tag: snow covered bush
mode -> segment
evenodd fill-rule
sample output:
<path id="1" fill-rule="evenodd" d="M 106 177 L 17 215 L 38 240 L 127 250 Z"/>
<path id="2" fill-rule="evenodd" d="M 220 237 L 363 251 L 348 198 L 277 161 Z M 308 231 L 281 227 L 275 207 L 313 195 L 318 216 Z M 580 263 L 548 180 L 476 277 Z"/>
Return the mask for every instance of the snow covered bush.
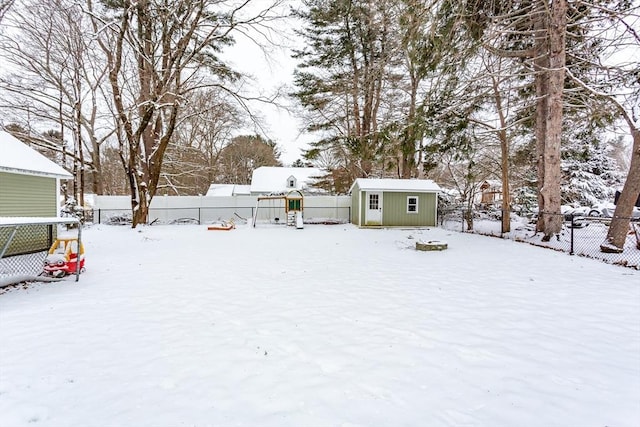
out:
<path id="1" fill-rule="evenodd" d="M 616 161 L 610 154 L 610 145 L 593 138 L 587 143 L 569 145 L 563 152 L 562 166 L 563 178 L 562 195 L 563 203 L 579 204 L 585 206 L 590 206 L 603 201 L 613 201 L 614 193 L 622 184 L 623 173 Z"/>

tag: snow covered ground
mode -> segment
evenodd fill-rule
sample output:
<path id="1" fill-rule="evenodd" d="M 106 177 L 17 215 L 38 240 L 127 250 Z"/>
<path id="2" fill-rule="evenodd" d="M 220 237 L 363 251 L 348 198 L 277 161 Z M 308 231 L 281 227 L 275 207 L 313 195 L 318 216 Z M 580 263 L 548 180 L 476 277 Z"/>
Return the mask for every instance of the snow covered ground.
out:
<path id="1" fill-rule="evenodd" d="M 640 270 L 640 252 L 637 247 L 637 239 L 633 233 L 628 234 L 623 253 L 605 253 L 600 250 L 600 245 L 605 242 L 609 226 L 609 220 L 595 217 L 579 218 L 576 222 L 576 226 L 572 231 L 570 221 L 565 221 L 559 234 L 547 242 L 542 242 L 542 233 L 535 233 L 535 223 L 524 217 L 512 215 L 511 232 L 507 233 L 501 233 L 501 223 L 499 217 L 490 218 L 485 216 L 474 220 L 473 229 L 474 233 L 511 239 L 569 253 L 573 250 L 575 255 L 597 259 L 615 265 L 621 265 Z M 442 226 L 448 230 L 469 232 L 466 223 L 463 225 L 461 215 L 449 215 L 443 222 Z M 640 227 L 638 223 L 631 223 L 638 227 Z"/>
<path id="2" fill-rule="evenodd" d="M 14 288 L 0 294 L 0 426 L 470 426 L 605 426 L 640 426 L 640 272 L 515 242 L 433 228 L 421 230 L 361 230 L 349 225 L 308 225 L 302 230 L 275 226 L 241 227 L 232 231 L 207 231 L 204 225 L 145 227 L 139 230 L 112 226 L 96 226 L 83 232 L 87 253 L 87 271 L 76 284 L 73 280 Z M 441 252 L 420 252 L 413 249 L 418 241 L 445 240 L 450 248 Z"/>

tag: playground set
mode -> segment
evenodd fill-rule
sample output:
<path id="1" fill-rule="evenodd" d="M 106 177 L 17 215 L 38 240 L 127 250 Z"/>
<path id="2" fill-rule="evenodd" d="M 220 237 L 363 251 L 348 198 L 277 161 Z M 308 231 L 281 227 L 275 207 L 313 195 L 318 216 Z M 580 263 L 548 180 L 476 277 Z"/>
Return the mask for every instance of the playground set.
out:
<path id="1" fill-rule="evenodd" d="M 285 194 L 283 193 L 265 195 L 257 197 L 257 203 L 253 213 L 252 225 L 255 229 L 260 214 L 268 216 L 271 222 L 277 224 L 284 224 L 279 217 L 282 212 L 286 218 L 286 226 L 294 226 L 298 229 L 304 229 L 303 213 L 304 205 L 304 195 L 298 190 L 293 190 Z M 220 220 L 207 226 L 207 230 L 212 231 L 229 231 L 236 228 L 235 219 L 228 220 Z M 244 224 L 248 221 L 244 218 L 242 218 L 236 214 Z"/>
<path id="2" fill-rule="evenodd" d="M 295 226 L 297 230 L 304 228 L 303 216 L 304 202 L 304 197 L 301 191 L 297 190 L 293 190 L 285 194 L 271 194 L 258 197 L 256 208 L 254 212 L 252 224 L 255 228 L 261 206 L 263 210 L 268 207 L 271 211 L 284 208 L 284 212 L 287 226 Z M 273 215 L 273 221 L 280 224 L 280 217 Z"/>

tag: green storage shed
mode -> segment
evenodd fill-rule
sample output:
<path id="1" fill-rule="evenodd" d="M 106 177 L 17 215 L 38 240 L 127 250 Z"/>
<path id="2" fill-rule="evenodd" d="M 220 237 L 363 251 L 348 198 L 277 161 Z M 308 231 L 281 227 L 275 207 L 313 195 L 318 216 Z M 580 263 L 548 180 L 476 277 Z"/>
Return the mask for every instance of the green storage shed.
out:
<path id="1" fill-rule="evenodd" d="M 441 189 L 433 180 L 407 179 L 378 179 L 360 178 L 355 180 L 350 190 L 352 202 L 351 207 L 351 222 L 361 227 L 410 227 L 433 226 L 437 225 L 437 196 Z"/>

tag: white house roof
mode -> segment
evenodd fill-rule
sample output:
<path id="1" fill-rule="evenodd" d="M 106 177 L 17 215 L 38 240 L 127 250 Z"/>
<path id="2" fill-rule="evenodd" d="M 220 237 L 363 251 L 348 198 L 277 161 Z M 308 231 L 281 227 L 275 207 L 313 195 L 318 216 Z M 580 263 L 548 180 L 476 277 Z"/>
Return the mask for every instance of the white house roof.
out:
<path id="1" fill-rule="evenodd" d="M 302 190 L 310 186 L 314 181 L 314 177 L 319 177 L 325 174 L 318 168 L 273 167 L 263 167 L 256 168 L 253 172 L 251 184 L 251 193 L 265 193 L 284 192 L 294 190 Z M 290 177 L 294 177 L 296 182 L 294 187 L 288 187 L 288 181 Z"/>
<path id="2" fill-rule="evenodd" d="M 68 179 L 74 178 L 71 174 L 61 167 L 5 131 L 0 131 L 0 171 L 36 175 L 40 175 Z"/>
<path id="3" fill-rule="evenodd" d="M 390 191 L 403 192 L 407 191 L 424 192 L 440 192 L 441 188 L 433 180 L 415 179 L 383 179 L 357 178 L 349 191 L 350 193 L 357 184 L 361 190 L 370 191 Z"/>
<path id="4" fill-rule="evenodd" d="M 250 185 L 222 184 L 211 184 L 206 194 L 207 197 L 220 197 L 238 195 L 250 195 Z"/>

